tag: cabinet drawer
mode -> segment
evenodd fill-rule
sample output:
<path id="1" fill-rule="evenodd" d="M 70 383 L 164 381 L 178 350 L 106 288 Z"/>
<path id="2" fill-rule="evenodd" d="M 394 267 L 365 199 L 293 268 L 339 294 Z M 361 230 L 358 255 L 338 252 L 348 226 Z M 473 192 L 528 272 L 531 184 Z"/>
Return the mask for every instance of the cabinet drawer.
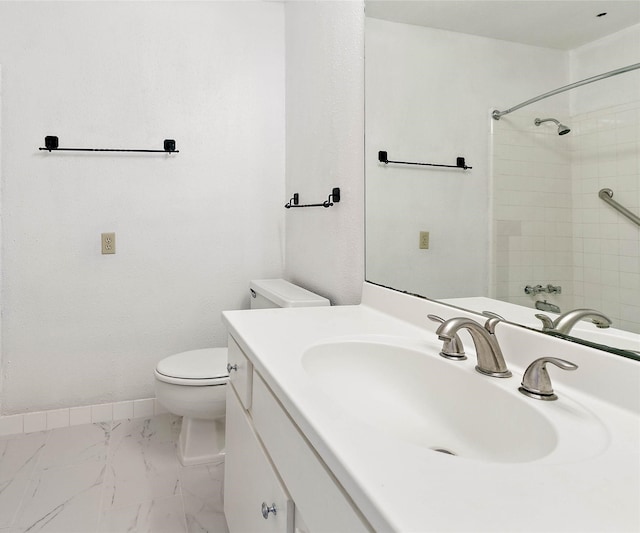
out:
<path id="1" fill-rule="evenodd" d="M 354 533 L 372 530 L 362 515 L 305 438 L 273 395 L 259 375 L 254 370 L 253 387 L 253 399 L 251 411 L 254 426 L 296 505 L 296 509 L 303 517 L 310 532 L 345 532 Z"/>
<path id="2" fill-rule="evenodd" d="M 250 421 L 237 396 L 230 386 L 227 391 L 226 436 L 226 447 L 224 493 L 224 509 L 229 529 L 233 533 L 259 533 L 263 532 L 292 533 L 293 529 L 294 511 L 293 503 L 277 474 L 251 426 Z M 268 507 L 275 508 L 275 512 L 268 512 L 266 520 L 263 515 L 263 503 Z"/>
<path id="3" fill-rule="evenodd" d="M 249 409 L 251 405 L 253 366 L 231 335 L 228 335 L 228 350 L 229 380 L 235 389 L 245 409 Z"/>

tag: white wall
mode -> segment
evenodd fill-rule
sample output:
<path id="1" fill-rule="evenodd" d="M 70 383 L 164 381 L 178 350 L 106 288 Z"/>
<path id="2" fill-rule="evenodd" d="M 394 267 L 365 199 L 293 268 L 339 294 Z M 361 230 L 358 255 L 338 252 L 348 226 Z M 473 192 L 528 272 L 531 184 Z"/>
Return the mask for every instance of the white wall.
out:
<path id="1" fill-rule="evenodd" d="M 178 351 L 227 343 L 219 312 L 248 306 L 246 289 L 249 278 L 282 276 L 284 252 L 284 7 L 278 2 L 1 2 L 0 7 L 0 63 L 3 67 L 2 108 L 2 258 L 2 413 L 153 397 L 153 369 L 158 359 Z M 45 135 L 59 135 L 61 146 L 161 148 L 164 137 L 176 139 L 179 155 L 39 153 Z M 117 233 L 117 255 L 100 255 L 100 232 Z"/>
<path id="2" fill-rule="evenodd" d="M 578 81 L 633 64 L 640 62 L 640 24 L 628 28 L 607 37 L 570 51 L 571 82 Z M 640 70 L 635 70 L 577 88 L 570 92 L 571 100 L 571 114 L 576 115 L 591 111 L 636 101 L 640 98 Z"/>
<path id="3" fill-rule="evenodd" d="M 440 30 L 366 18 L 366 144 L 367 206 L 366 278 L 371 281 L 437 298 L 489 294 L 489 198 L 491 109 L 504 110 L 532 97 L 567 83 L 568 56 L 563 52 Z M 432 163 L 455 164 L 457 156 L 464 156 L 471 171 L 380 164 L 377 159 L 378 150 L 387 150 L 390 159 Z M 541 109 L 556 113 L 568 110 L 568 96 L 560 95 L 547 101 L 544 107 L 532 106 L 532 112 Z M 430 231 L 430 249 L 418 250 L 420 230 Z"/>
<path id="4" fill-rule="evenodd" d="M 344 2 L 321 1 L 317 2 L 289 2 L 285 3 L 286 19 L 286 115 L 287 119 L 286 158 L 286 186 L 287 200 L 297 191 L 300 195 L 300 203 L 316 203 L 326 200 L 333 187 L 340 187 L 343 201 L 330 208 L 300 208 L 287 210 L 286 269 L 287 278 L 331 299 L 333 304 L 359 304 L 364 273 L 364 180 L 363 173 L 364 76 L 363 39 L 364 9 L 362 1 Z"/>

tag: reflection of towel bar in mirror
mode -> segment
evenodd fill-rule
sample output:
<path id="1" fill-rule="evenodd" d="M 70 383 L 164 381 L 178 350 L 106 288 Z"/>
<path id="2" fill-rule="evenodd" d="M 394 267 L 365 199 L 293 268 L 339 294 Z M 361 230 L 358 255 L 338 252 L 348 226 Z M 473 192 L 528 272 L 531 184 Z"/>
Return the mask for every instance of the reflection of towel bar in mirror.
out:
<path id="1" fill-rule="evenodd" d="M 329 195 L 327 200 L 321 203 L 309 204 L 299 204 L 299 193 L 294 193 L 292 197 L 286 205 L 285 203 L 285 208 L 310 207 L 322 207 L 326 208 L 330 207 L 334 205 L 334 203 L 339 203 L 341 199 L 340 192 L 340 188 L 333 188 L 331 194 Z"/>
<path id="2" fill-rule="evenodd" d="M 604 188 L 599 191 L 598 196 L 603 200 L 629 219 L 636 224 L 640 226 L 640 217 L 639 217 L 633 213 L 613 199 L 613 191 L 608 188 Z"/>
<path id="3" fill-rule="evenodd" d="M 121 149 L 99 148 L 59 148 L 59 140 L 57 136 L 45 136 L 45 147 L 40 147 L 39 150 L 46 150 L 50 152 L 55 151 L 79 151 L 102 152 L 134 152 L 157 153 L 177 153 L 180 151 L 175 149 L 176 145 L 174 139 L 165 139 L 164 142 L 163 149 Z"/>
<path id="4" fill-rule="evenodd" d="M 378 161 L 386 164 L 390 163 L 399 164 L 415 165 L 424 166 L 440 167 L 451 168 L 459 168 L 465 170 L 473 168 L 471 166 L 467 166 L 464 157 L 457 157 L 456 161 L 456 165 L 437 164 L 431 163 L 410 162 L 389 160 L 387 151 L 378 151 Z"/>

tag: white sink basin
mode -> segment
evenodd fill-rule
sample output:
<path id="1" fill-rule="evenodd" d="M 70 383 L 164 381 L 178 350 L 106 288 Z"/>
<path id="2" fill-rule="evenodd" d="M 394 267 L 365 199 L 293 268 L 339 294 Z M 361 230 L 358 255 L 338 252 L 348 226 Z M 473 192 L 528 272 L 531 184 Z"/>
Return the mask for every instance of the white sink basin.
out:
<path id="1" fill-rule="evenodd" d="M 394 341 L 341 340 L 313 345 L 303 354 L 302 365 L 314 384 L 334 401 L 339 402 L 340 409 L 361 422 L 390 436 L 425 448 L 466 458 L 492 462 L 516 463 L 533 461 L 547 456 L 558 447 L 559 437 L 556 427 L 541 411 L 541 407 L 551 410 L 559 407 L 535 405 L 561 402 L 540 402 L 520 395 L 517 390 L 521 378 L 499 379 L 482 376 L 463 363 L 452 362 L 439 357 L 435 348 L 431 352 Z M 602 448 L 605 438 L 601 426 L 587 427 L 590 440 L 586 447 Z M 586 450 L 584 441 L 578 455 L 582 456 Z M 591 433 L 597 434 L 599 438 L 593 439 Z M 584 429 L 583 419 L 578 426 Z M 495 381 L 506 382 L 499 386 Z"/>

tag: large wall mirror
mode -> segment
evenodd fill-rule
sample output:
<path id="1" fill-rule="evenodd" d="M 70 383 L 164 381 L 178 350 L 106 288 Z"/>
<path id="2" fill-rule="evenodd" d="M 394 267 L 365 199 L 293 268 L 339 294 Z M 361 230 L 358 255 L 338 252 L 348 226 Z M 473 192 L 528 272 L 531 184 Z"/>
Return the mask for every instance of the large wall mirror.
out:
<path id="1" fill-rule="evenodd" d="M 604 188 L 631 214 L 640 215 L 640 68 L 544 98 L 494 120 L 492 110 L 504 110 L 569 84 L 640 62 L 640 2 L 633 1 L 388 1 L 366 0 L 365 52 L 366 92 L 366 280 L 480 312 L 495 312 L 510 321 L 606 348 L 625 356 L 640 359 L 640 226 L 600 197 Z M 593 309 L 598 315 L 577 314 L 572 321 L 567 312 L 578 309 Z M 560 328 L 557 319 L 567 317 Z"/>

